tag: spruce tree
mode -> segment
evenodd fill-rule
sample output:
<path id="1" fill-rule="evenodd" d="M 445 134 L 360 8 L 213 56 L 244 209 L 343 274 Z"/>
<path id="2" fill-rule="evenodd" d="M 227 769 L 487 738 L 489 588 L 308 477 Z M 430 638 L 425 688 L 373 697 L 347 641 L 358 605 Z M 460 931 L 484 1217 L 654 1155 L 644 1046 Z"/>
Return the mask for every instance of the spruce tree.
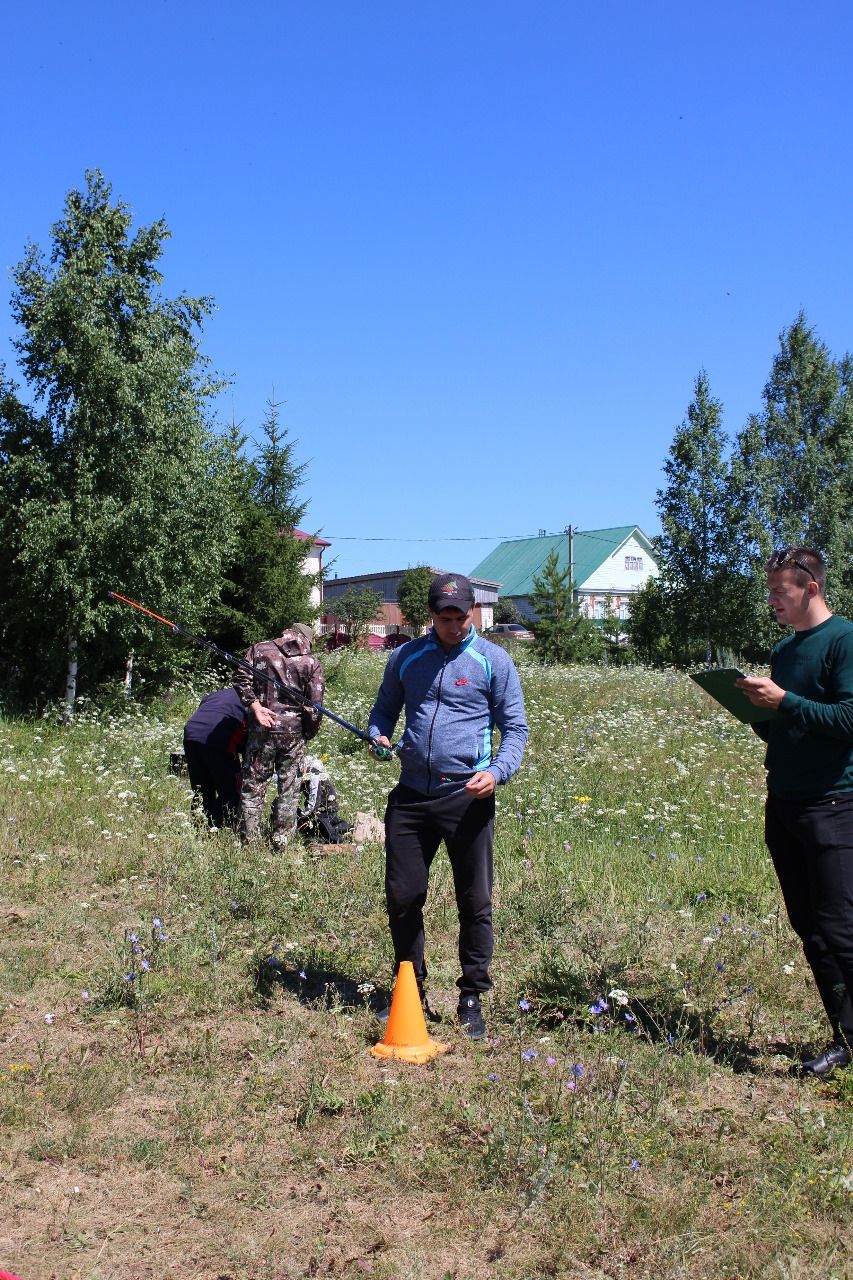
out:
<path id="1" fill-rule="evenodd" d="M 661 571 L 661 589 L 667 600 L 667 620 L 670 640 L 676 660 L 686 663 L 699 660 L 710 662 L 716 647 L 729 645 L 727 630 L 731 616 L 732 560 L 729 535 L 726 450 L 728 441 L 721 424 L 723 406 L 712 394 L 704 369 L 696 377 L 693 397 L 683 422 L 677 429 L 663 469 L 667 483 L 656 495 L 662 530 L 657 542 Z"/>
<path id="2" fill-rule="evenodd" d="M 234 462 L 232 479 L 239 518 L 235 555 L 227 567 L 220 600 L 211 612 L 209 625 L 226 648 L 241 650 L 262 639 L 277 635 L 294 621 L 311 622 L 318 612 L 310 598 L 315 579 L 305 572 L 305 561 L 312 545 L 309 539 L 297 537 L 295 532 L 307 510 L 307 503 L 298 496 L 306 466 L 295 461 L 296 444 L 280 421 L 280 405 L 272 395 L 262 427 L 263 439 L 254 457 L 247 460 L 242 453 L 247 440 L 233 424 L 229 441 Z"/>
<path id="3" fill-rule="evenodd" d="M 581 615 L 574 600 L 574 585 L 569 578 L 569 569 L 560 570 L 557 551 L 551 551 L 540 574 L 534 576 L 530 601 L 538 616 L 535 625 L 535 653 L 547 664 L 599 661 L 604 653 L 604 642 L 600 630 L 591 619 Z"/>
<path id="4" fill-rule="evenodd" d="M 733 543 L 739 553 L 741 576 L 751 582 L 750 604 L 745 610 L 754 640 L 762 653 L 779 634 L 767 609 L 763 565 L 772 549 L 796 544 L 816 547 L 828 561 L 827 595 L 832 607 L 848 615 L 853 607 L 853 528 L 849 518 L 853 497 L 853 399 L 851 395 L 851 361 L 849 355 L 836 362 L 801 312 L 789 328 L 782 331 L 765 390 L 763 411 L 751 416 L 738 438 L 732 462 L 729 504 Z"/>

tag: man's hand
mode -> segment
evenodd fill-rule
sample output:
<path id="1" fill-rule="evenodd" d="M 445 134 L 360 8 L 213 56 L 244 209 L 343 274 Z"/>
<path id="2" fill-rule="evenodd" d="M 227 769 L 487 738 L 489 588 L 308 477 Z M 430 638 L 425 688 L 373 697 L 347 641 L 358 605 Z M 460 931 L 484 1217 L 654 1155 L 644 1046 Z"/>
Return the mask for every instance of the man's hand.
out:
<path id="1" fill-rule="evenodd" d="M 751 703 L 756 706 L 777 709 L 785 695 L 786 691 L 778 686 L 772 679 L 764 677 L 744 677 L 735 681 L 735 685 L 743 691 Z"/>
<path id="2" fill-rule="evenodd" d="M 264 707 L 260 701 L 255 701 L 252 705 L 250 709 L 259 725 L 264 728 L 269 729 L 275 728 L 276 724 L 276 717 L 274 712 L 269 709 Z"/>
<path id="3" fill-rule="evenodd" d="M 494 774 L 486 770 L 475 773 L 466 783 L 465 790 L 475 798 L 487 798 L 494 793 L 496 786 L 496 780 Z"/>
<path id="4" fill-rule="evenodd" d="M 384 735 L 380 735 L 372 742 L 368 746 L 368 751 L 374 758 L 379 759 L 376 755 L 374 748 L 377 746 L 382 747 L 390 751 L 391 749 L 391 743 L 388 737 Z"/>

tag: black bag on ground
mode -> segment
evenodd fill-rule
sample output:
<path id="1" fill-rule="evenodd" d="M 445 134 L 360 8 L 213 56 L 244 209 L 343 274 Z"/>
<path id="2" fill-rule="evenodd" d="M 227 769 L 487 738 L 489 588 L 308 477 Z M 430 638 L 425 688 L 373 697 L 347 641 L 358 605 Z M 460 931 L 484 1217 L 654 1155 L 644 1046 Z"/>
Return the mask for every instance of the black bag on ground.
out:
<path id="1" fill-rule="evenodd" d="M 337 795 L 322 764 L 317 765 L 308 757 L 300 788 L 300 804 L 297 814 L 297 830 L 308 841 L 329 844 L 342 844 L 353 827 L 339 816 Z"/>

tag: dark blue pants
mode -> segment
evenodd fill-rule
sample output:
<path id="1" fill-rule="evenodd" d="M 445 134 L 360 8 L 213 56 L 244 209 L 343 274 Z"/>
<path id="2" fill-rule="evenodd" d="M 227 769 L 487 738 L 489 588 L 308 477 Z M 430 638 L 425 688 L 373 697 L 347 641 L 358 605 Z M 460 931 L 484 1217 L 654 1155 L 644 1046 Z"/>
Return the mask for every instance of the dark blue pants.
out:
<path id="1" fill-rule="evenodd" d="M 209 824 L 218 828 L 225 826 L 235 826 L 240 808 L 240 760 L 237 754 L 186 739 L 183 745 L 191 787 L 201 795 L 203 808 Z"/>
<path id="2" fill-rule="evenodd" d="M 430 867 L 441 843 L 445 842 L 452 868 L 459 921 L 459 956 L 462 973 L 456 984 L 464 994 L 486 991 L 492 987 L 488 971 L 493 949 L 492 909 L 494 798 L 473 799 L 463 790 L 450 796 L 430 797 L 398 784 L 390 793 L 385 818 L 386 844 L 386 901 L 396 963 L 412 961 L 419 983 L 425 980 L 423 908 L 426 900 Z"/>
<path id="3" fill-rule="evenodd" d="M 791 801 L 768 795 L 765 813 L 765 839 L 777 873 L 791 926 L 802 940 L 804 953 L 816 980 L 817 987 L 835 1037 L 853 1046 L 853 794 L 844 794 L 811 801 Z"/>

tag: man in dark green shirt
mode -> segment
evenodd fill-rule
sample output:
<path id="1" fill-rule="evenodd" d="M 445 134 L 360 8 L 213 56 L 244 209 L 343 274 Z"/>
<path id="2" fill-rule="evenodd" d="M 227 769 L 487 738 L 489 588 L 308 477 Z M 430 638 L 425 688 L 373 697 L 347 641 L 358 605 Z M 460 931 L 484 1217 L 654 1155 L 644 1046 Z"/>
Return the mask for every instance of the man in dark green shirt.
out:
<path id="1" fill-rule="evenodd" d="M 753 726 L 767 744 L 768 793 L 765 814 L 765 839 L 779 879 L 790 923 L 801 939 L 832 1029 L 832 1042 L 820 1053 L 802 1063 L 804 1075 L 823 1077 L 850 1063 L 853 1040 L 853 623 L 832 614 L 825 601 L 825 566 L 819 553 L 803 546 L 776 551 L 767 564 L 769 603 L 780 625 L 794 629 L 772 649 L 769 678 L 746 677 L 737 682 L 754 705 L 776 709 L 778 716 Z"/>

